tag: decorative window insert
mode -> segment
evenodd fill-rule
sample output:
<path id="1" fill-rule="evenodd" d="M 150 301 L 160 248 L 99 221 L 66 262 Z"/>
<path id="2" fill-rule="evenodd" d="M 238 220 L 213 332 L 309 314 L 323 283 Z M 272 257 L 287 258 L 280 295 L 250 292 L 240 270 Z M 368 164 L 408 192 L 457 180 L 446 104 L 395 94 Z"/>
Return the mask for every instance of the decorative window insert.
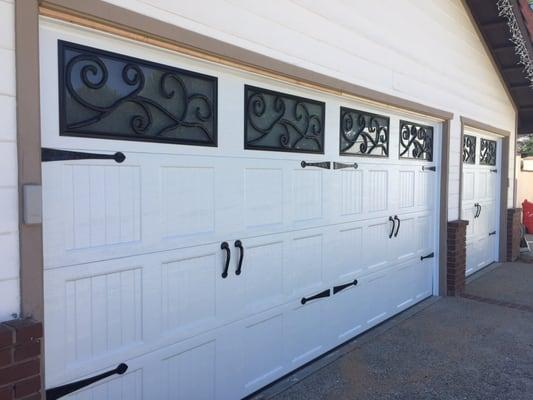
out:
<path id="1" fill-rule="evenodd" d="M 480 141 L 480 165 L 486 165 L 495 166 L 496 162 L 497 142 L 492 140 L 481 138 Z"/>
<path id="2" fill-rule="evenodd" d="M 433 127 L 402 120 L 400 122 L 400 141 L 399 154 L 400 158 L 415 159 L 429 161 L 433 161 Z"/>
<path id="3" fill-rule="evenodd" d="M 217 78 L 72 43 L 59 41 L 58 46 L 59 62 L 60 135 L 126 140 L 148 141 L 190 145 L 217 146 Z"/>
<path id="4" fill-rule="evenodd" d="M 389 153 L 389 129 L 390 119 L 384 116 L 343 107 L 341 107 L 340 118 L 340 155 L 360 155 L 382 157 L 388 157 Z"/>
<path id="5" fill-rule="evenodd" d="M 474 136 L 465 134 L 463 137 L 463 162 L 467 164 L 475 164 L 476 156 L 476 148 L 477 138 Z"/>
<path id="6" fill-rule="evenodd" d="M 245 85 L 245 149 L 280 151 L 324 154 L 324 137 L 325 103 L 256 87 Z"/>

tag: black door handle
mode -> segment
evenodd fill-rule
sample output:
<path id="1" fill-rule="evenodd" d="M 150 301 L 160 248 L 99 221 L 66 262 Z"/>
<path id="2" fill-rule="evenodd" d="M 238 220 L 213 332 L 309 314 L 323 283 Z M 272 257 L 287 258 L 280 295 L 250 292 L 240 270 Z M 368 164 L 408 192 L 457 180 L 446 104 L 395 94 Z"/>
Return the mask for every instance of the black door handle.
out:
<path id="1" fill-rule="evenodd" d="M 330 289 L 327 289 L 317 294 L 310 297 L 303 297 L 301 300 L 301 304 L 304 305 L 309 301 L 321 298 L 329 297 L 330 295 Z"/>
<path id="2" fill-rule="evenodd" d="M 333 165 L 333 169 L 338 170 L 338 169 L 351 168 L 357 169 L 358 168 L 358 164 L 356 162 L 352 163 L 346 163 L 334 162 Z"/>
<path id="3" fill-rule="evenodd" d="M 355 286 L 358 284 L 358 280 L 356 278 L 355 280 L 349 283 L 344 284 L 336 286 L 333 287 L 333 293 L 334 295 L 349 287 L 354 286 Z"/>
<path id="4" fill-rule="evenodd" d="M 474 217 L 475 218 L 479 217 L 478 216 L 479 209 L 479 205 L 480 204 L 476 203 L 473 205 L 476 207 L 476 211 Z"/>
<path id="5" fill-rule="evenodd" d="M 394 219 L 398 221 L 398 225 L 396 231 L 394 235 L 394 237 L 397 237 L 398 234 L 400 229 L 401 221 L 396 214 L 394 217 Z"/>
<path id="6" fill-rule="evenodd" d="M 240 254 L 238 266 L 235 272 L 236 275 L 240 275 L 241 273 L 243 260 L 244 254 L 244 248 L 241 241 L 240 240 L 236 240 L 238 241 L 235 241 L 234 246 L 240 250 Z"/>
<path id="7" fill-rule="evenodd" d="M 478 218 L 480 216 L 482 209 L 482 208 L 481 204 L 478 204 L 479 210 L 477 216 Z"/>
<path id="8" fill-rule="evenodd" d="M 422 262 L 424 259 L 433 258 L 434 256 L 434 252 L 431 253 L 425 256 L 421 256 L 420 259 Z"/>
<path id="9" fill-rule="evenodd" d="M 127 157 L 121 152 L 117 152 L 114 154 L 99 154 L 82 152 L 61 150 L 60 149 L 42 148 L 41 151 L 41 162 L 58 161 L 72 160 L 91 159 L 111 159 L 118 163 L 122 163 Z"/>
<path id="10" fill-rule="evenodd" d="M 231 256 L 231 252 L 229 246 L 227 242 L 223 242 L 221 245 L 221 249 L 226 251 L 226 257 L 225 266 L 224 268 L 221 276 L 225 279 L 228 275 L 228 270 Z"/>
<path id="11" fill-rule="evenodd" d="M 393 235 L 395 228 L 395 220 L 391 217 L 393 216 L 389 216 L 389 221 L 393 223 L 391 230 L 389 234 L 389 239 L 391 239 Z"/>
<path id="12" fill-rule="evenodd" d="M 121 375 L 125 373 L 128 368 L 128 364 L 120 363 L 116 368 L 112 370 L 93 377 L 84 379 L 79 381 L 46 390 L 46 400 L 55 400 L 65 396 L 78 390 L 88 386 L 96 382 L 116 374 Z"/>
<path id="13" fill-rule="evenodd" d="M 301 166 L 302 168 L 311 167 L 316 167 L 326 169 L 330 169 L 331 165 L 331 162 L 327 161 L 323 162 L 311 162 L 301 161 Z"/>

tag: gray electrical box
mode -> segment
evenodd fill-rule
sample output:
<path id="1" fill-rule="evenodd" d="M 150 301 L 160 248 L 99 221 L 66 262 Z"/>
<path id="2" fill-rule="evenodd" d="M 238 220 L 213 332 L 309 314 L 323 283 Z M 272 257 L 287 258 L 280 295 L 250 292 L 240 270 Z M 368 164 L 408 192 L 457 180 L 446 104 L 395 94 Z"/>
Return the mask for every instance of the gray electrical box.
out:
<path id="1" fill-rule="evenodd" d="M 35 224 L 42 224 L 42 186 L 34 184 L 27 184 L 23 186 L 23 223 L 28 225 Z"/>

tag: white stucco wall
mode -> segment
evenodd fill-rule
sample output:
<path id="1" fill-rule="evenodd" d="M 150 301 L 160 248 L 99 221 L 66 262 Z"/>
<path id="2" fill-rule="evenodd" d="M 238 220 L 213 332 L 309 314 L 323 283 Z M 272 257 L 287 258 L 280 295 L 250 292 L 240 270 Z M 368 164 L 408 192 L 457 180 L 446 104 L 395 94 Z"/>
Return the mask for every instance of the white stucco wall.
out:
<path id="1" fill-rule="evenodd" d="M 505 130 L 514 131 L 515 117 L 511 103 L 460 0 L 429 1 L 425 0 L 328 0 L 273 0 L 269 1 L 257 0 L 105 0 L 111 3 L 239 46 L 266 55 L 363 86 L 453 112 L 456 116 L 453 122 L 450 153 L 449 220 L 458 218 L 459 182 L 459 171 L 461 115 Z M 512 205 L 514 163 L 510 164 L 509 204 Z"/>
<path id="2" fill-rule="evenodd" d="M 16 110 L 15 49 L 14 6 L 14 0 L 0 0 L 0 78 L 0 130 L 0 267 L 0 293 L 2 294 L 0 304 L 0 321 L 11 319 L 12 313 L 19 313 L 20 294 L 19 289 L 18 203 L 17 182 L 17 154 L 16 131 Z"/>

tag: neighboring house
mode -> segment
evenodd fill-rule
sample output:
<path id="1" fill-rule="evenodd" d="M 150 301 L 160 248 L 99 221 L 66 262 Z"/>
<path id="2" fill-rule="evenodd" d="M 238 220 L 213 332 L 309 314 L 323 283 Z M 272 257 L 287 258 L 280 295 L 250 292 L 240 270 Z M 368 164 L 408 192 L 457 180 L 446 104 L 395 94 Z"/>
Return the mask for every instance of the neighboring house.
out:
<path id="1" fill-rule="evenodd" d="M 0 166 L 0 252 L 0 320 L 13 320 L 0 326 L 0 345 L 17 348 L 0 360 L 0 374 L 9 370 L 0 381 L 0 395 L 23 397 L 39 391 L 39 375 L 47 390 L 110 370 L 122 362 L 128 365 L 128 371 L 81 389 L 81 399 L 234 399 L 246 396 L 429 296 L 461 293 L 466 276 L 493 262 L 516 258 L 520 199 L 515 196 L 515 138 L 533 129 L 532 51 L 527 28 L 530 17 L 527 2 L 482 0 L 388 1 L 107 0 L 0 0 Z M 42 366 L 38 360 L 41 321 L 44 325 Z"/>
<path id="2" fill-rule="evenodd" d="M 524 201 L 526 200 L 533 204 L 533 157 L 522 157 L 521 155 L 517 155 L 516 160 L 516 177 L 517 193 L 516 197 L 517 201 L 517 204 L 521 206 Z"/>

